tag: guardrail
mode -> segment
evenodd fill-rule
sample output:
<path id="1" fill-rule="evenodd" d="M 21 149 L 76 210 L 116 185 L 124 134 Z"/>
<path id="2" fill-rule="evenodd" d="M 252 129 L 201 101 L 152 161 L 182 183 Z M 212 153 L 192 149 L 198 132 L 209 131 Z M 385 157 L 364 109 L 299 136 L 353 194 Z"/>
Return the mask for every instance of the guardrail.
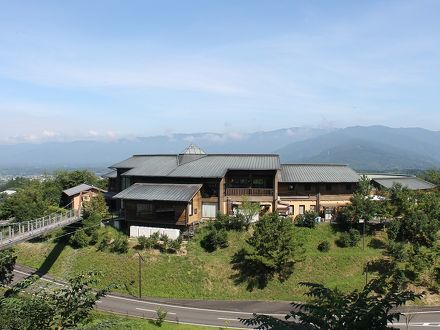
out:
<path id="1" fill-rule="evenodd" d="M 0 249 L 8 247 L 19 242 L 25 241 L 39 236 L 54 229 L 64 226 L 77 221 L 81 219 L 79 212 L 75 210 L 69 210 L 62 213 L 57 213 L 29 221 L 12 223 L 0 225 Z"/>

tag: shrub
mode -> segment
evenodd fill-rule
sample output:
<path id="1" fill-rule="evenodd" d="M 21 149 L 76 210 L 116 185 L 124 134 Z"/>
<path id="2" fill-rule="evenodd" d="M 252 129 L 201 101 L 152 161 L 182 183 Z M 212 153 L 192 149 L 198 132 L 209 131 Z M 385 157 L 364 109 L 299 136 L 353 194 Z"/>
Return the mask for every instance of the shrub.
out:
<path id="1" fill-rule="evenodd" d="M 98 243 L 99 239 L 99 234 L 98 230 L 97 230 L 93 232 L 90 237 L 89 244 L 90 245 L 96 245 Z"/>
<path id="2" fill-rule="evenodd" d="M 101 216 L 98 214 L 92 214 L 87 217 L 87 218 L 83 220 L 83 224 L 85 233 L 90 236 L 91 235 L 98 230 L 102 220 Z"/>
<path id="3" fill-rule="evenodd" d="M 298 216 L 296 220 L 296 225 L 302 227 L 314 228 L 316 225 L 316 220 L 315 220 L 318 216 L 319 215 L 315 212 L 311 211 L 308 211 L 303 214 Z"/>
<path id="4" fill-rule="evenodd" d="M 401 223 L 399 220 L 392 220 L 388 225 L 387 230 L 388 238 L 392 240 L 396 240 L 399 234 Z"/>
<path id="5" fill-rule="evenodd" d="M 181 248 L 182 243 L 182 239 L 179 237 L 178 239 L 174 240 L 172 240 L 169 246 L 168 252 L 173 253 L 177 253 Z"/>
<path id="6" fill-rule="evenodd" d="M 109 246 L 112 239 L 112 237 L 108 231 L 105 231 L 103 235 L 102 236 L 101 241 L 100 239 L 97 248 L 100 251 L 105 251 Z"/>
<path id="7" fill-rule="evenodd" d="M 168 313 L 165 309 L 161 308 L 156 309 L 157 317 L 154 323 L 155 323 L 156 326 L 161 327 Z"/>
<path id="8" fill-rule="evenodd" d="M 72 247 L 76 249 L 81 248 L 88 246 L 89 242 L 89 238 L 85 232 L 83 232 L 85 231 L 80 229 L 76 231 L 73 236 L 70 237 L 69 243 Z"/>
<path id="9" fill-rule="evenodd" d="M 206 251 L 211 252 L 215 251 L 219 248 L 226 248 L 228 245 L 228 235 L 227 231 L 223 228 L 223 229 L 218 230 L 214 228 L 211 228 L 201 241 L 201 245 Z"/>
<path id="10" fill-rule="evenodd" d="M 330 249 L 330 243 L 327 241 L 321 241 L 323 242 L 319 243 L 318 247 L 317 247 L 319 251 L 324 252 L 328 252 Z"/>
<path id="11" fill-rule="evenodd" d="M 359 242 L 361 238 L 361 236 L 358 230 L 354 229 L 351 229 L 347 232 L 343 232 L 340 236 L 337 242 L 337 244 L 341 247 L 352 247 L 356 246 Z"/>
<path id="12" fill-rule="evenodd" d="M 112 252 L 121 253 L 127 253 L 128 251 L 128 240 L 126 236 L 122 235 L 118 235 L 117 237 L 111 245 L 110 251 Z"/>

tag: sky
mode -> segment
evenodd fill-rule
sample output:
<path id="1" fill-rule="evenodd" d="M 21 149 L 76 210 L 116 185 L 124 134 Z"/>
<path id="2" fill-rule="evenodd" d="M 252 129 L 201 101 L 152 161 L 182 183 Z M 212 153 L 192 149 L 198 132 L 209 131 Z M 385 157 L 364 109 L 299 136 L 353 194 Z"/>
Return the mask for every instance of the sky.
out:
<path id="1" fill-rule="evenodd" d="M 85 139 L 112 139 L 180 133 L 215 132 L 231 134 L 291 127 L 339 127 L 380 124 L 395 127 L 420 127 L 440 131 L 440 19 L 440 0 L 397 1 L 316 1 L 312 0 L 296 1 L 270 0 L 150 1 L 144 0 L 0 1 L 0 144 Z"/>

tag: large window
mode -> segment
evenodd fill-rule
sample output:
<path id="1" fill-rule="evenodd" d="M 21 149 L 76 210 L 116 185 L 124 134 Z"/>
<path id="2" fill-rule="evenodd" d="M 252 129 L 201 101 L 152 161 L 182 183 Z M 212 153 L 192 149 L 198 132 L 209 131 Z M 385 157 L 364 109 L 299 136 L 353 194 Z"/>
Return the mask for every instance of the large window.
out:
<path id="1" fill-rule="evenodd" d="M 302 215 L 305 213 L 305 205 L 300 205 L 299 208 L 299 214 Z"/>
<path id="2" fill-rule="evenodd" d="M 146 215 L 150 215 L 153 213 L 154 209 L 154 207 L 152 203 L 139 203 L 137 204 L 136 205 L 136 215 L 137 217 L 141 217 Z"/>
<path id="3" fill-rule="evenodd" d="M 130 182 L 130 178 L 128 177 L 122 177 L 122 188 L 121 186 L 122 190 L 128 189 L 127 188 L 131 185 Z"/>

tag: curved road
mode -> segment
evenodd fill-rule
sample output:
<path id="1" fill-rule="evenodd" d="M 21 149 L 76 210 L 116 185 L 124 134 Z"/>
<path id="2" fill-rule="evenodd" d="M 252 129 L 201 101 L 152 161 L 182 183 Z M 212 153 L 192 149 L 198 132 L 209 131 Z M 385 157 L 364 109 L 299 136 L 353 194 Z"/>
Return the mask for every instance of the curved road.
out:
<path id="1" fill-rule="evenodd" d="M 112 294 L 110 294 L 100 300 L 97 305 L 97 309 L 108 312 L 151 319 L 156 317 L 156 310 L 160 308 L 164 309 L 168 312 L 166 320 L 179 323 L 219 327 L 225 328 L 242 329 L 246 328 L 243 324 L 239 322 L 239 318 L 250 318 L 253 313 L 258 313 L 283 318 L 290 309 L 290 302 L 270 301 L 266 302 L 260 301 L 213 301 L 151 298 L 147 299 L 138 299 Z M 397 322 L 390 324 L 399 329 L 425 330 L 432 329 L 440 329 L 440 308 L 433 308 L 414 308 L 407 311 L 407 316 L 410 320 L 408 328 L 404 316 Z M 32 269 L 22 267 L 17 265 L 14 271 L 14 281 L 20 280 L 34 273 Z M 49 276 L 44 275 L 41 280 L 58 285 L 63 285 L 63 283 Z"/>

